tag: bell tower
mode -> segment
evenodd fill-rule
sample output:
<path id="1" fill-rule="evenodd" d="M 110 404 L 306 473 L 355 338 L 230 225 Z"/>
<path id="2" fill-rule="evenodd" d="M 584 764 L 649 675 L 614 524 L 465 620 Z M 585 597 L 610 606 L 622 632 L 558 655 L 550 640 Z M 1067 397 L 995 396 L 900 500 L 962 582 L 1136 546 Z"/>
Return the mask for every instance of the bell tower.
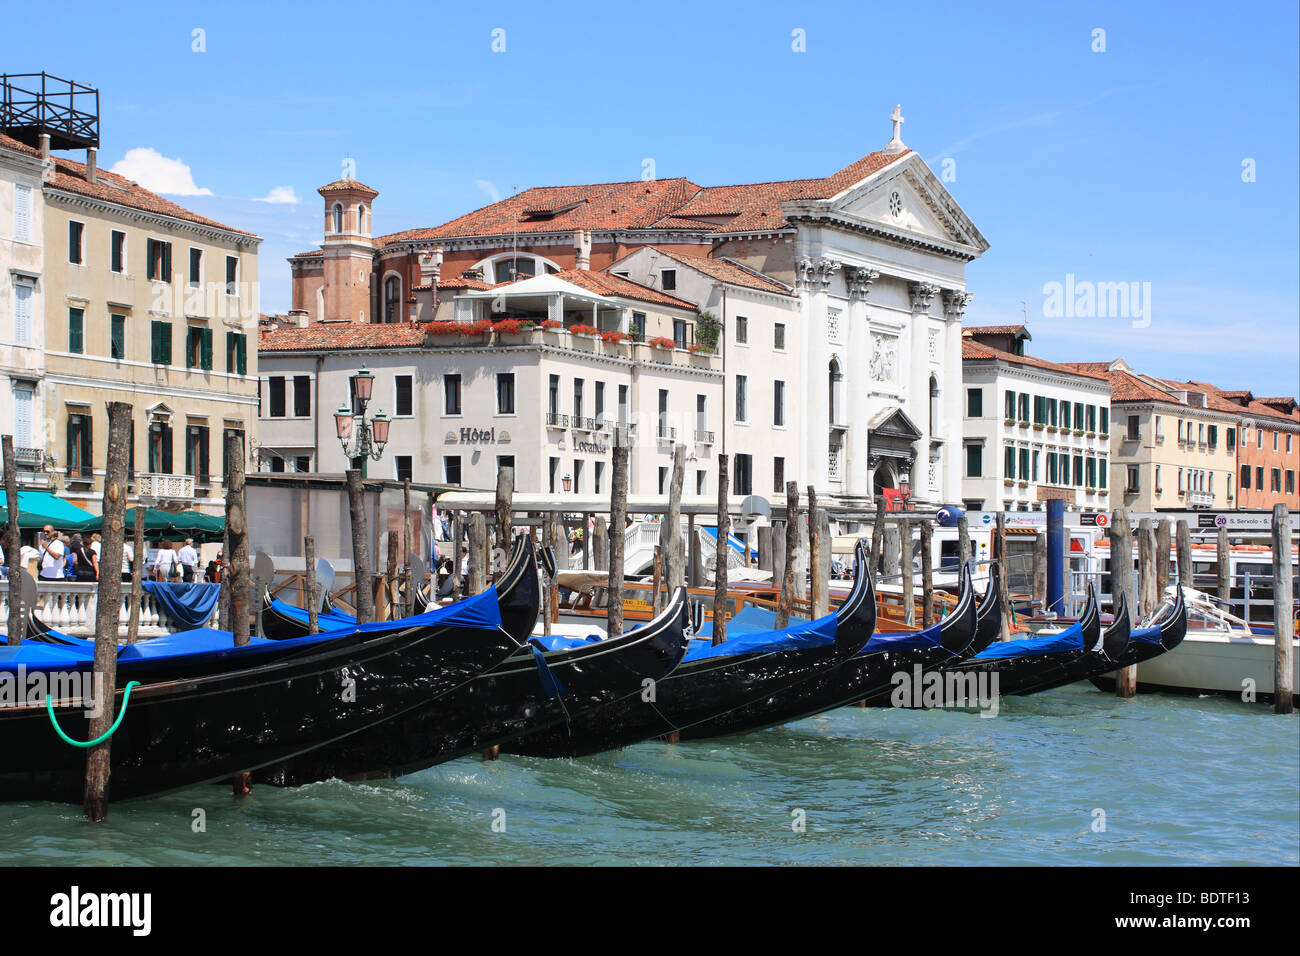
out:
<path id="1" fill-rule="evenodd" d="M 351 178 L 343 178 L 317 189 L 324 201 L 323 281 L 324 295 L 324 319 L 333 321 L 374 322 L 371 305 L 372 300 L 373 246 L 371 235 L 372 207 L 377 191 Z"/>

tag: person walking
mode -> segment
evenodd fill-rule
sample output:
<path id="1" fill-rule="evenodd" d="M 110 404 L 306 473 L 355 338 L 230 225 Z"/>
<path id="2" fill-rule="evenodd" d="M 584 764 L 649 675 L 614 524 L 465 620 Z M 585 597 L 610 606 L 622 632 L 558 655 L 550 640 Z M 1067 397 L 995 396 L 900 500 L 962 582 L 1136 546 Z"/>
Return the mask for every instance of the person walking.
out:
<path id="1" fill-rule="evenodd" d="M 182 582 L 191 583 L 196 580 L 196 569 L 198 558 L 197 552 L 193 545 L 193 539 L 187 538 L 179 552 L 178 558 L 182 576 Z"/>
<path id="2" fill-rule="evenodd" d="M 40 578 L 49 580 L 62 578 L 64 574 L 66 551 L 57 533 L 51 525 L 46 525 L 43 529 L 39 548 Z"/>
<path id="3" fill-rule="evenodd" d="M 76 581 L 81 582 L 95 582 L 98 577 L 98 560 L 93 550 L 85 544 L 80 534 L 74 534 L 71 539 L 70 553 L 73 563 L 73 574 Z"/>
<path id="4" fill-rule="evenodd" d="M 153 565 L 154 580 L 167 582 L 173 578 L 173 568 L 176 556 L 169 542 L 160 542 Z"/>

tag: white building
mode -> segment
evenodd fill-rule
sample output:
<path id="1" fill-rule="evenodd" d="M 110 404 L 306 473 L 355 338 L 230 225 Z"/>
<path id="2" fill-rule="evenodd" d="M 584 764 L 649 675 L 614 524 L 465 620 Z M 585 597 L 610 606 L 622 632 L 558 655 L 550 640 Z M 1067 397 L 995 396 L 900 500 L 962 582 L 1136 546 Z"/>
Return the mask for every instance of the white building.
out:
<path id="1" fill-rule="evenodd" d="M 1103 375 L 1082 372 L 1024 354 L 1024 343 L 1031 338 L 1023 326 L 967 327 L 963 334 L 963 476 L 961 498 L 966 509 L 974 511 L 1043 511 L 1046 499 L 1064 499 L 1068 510 L 1107 511 L 1110 505 L 1108 482 L 1110 383 Z"/>

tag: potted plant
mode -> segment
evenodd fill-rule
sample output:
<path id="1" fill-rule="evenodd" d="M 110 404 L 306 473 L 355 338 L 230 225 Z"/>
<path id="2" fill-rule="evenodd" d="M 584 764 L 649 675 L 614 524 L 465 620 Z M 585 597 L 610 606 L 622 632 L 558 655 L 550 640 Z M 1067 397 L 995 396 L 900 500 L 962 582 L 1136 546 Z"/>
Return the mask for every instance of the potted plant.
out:
<path id="1" fill-rule="evenodd" d="M 594 339 L 600 337 L 600 331 L 598 328 L 584 324 L 573 324 L 568 329 L 569 333 L 576 336 L 582 336 Z"/>
<path id="2" fill-rule="evenodd" d="M 664 350 L 672 350 L 676 348 L 676 344 L 673 339 L 662 336 L 650 339 L 647 344 L 654 348 Z"/>

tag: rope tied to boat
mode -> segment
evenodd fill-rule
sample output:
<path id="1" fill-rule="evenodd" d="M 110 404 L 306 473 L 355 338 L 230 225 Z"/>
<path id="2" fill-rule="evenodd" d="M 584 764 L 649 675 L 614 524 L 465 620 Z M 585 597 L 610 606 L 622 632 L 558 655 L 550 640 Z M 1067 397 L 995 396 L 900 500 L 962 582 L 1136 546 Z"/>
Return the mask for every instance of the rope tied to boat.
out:
<path id="1" fill-rule="evenodd" d="M 51 723 L 59 737 L 71 746 L 82 748 L 90 748 L 96 746 L 110 738 L 118 728 L 125 715 L 132 687 L 141 685 L 139 681 L 131 680 L 125 686 L 123 696 L 123 705 L 117 717 L 109 729 L 103 734 L 93 740 L 84 742 L 75 740 L 68 736 L 59 725 L 54 709 L 51 695 L 46 694 L 46 702 L 47 712 Z"/>

